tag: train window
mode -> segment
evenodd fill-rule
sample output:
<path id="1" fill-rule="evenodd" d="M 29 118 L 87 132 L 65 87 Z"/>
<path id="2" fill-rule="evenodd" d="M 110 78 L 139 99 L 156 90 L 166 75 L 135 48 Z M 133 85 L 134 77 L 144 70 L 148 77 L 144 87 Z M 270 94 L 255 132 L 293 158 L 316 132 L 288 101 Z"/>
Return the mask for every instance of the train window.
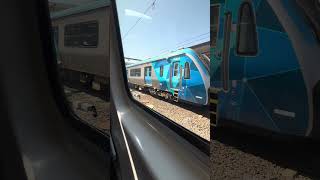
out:
<path id="1" fill-rule="evenodd" d="M 160 66 L 160 77 L 163 77 L 163 66 L 164 65 Z"/>
<path id="2" fill-rule="evenodd" d="M 110 79 L 108 58 L 109 56 L 109 47 L 107 42 L 109 42 L 109 29 L 104 27 L 109 27 L 109 10 L 110 2 L 91 2 L 85 1 L 72 6 L 67 6 L 62 1 L 53 3 L 49 1 L 51 21 L 57 57 L 59 73 L 66 97 L 73 115 L 82 123 L 99 130 L 107 134 L 109 133 L 110 118 L 109 105 L 109 85 Z M 98 54 L 95 50 L 83 51 L 85 50 L 71 47 L 94 47 L 98 45 L 98 41 L 106 45 L 100 49 Z M 99 28 L 99 23 L 101 27 L 100 31 L 105 36 L 98 36 Z M 65 41 L 58 43 L 59 39 Z"/>
<path id="3" fill-rule="evenodd" d="M 202 53 L 210 52 L 210 18 L 210 1 L 188 0 L 189 1 L 181 0 L 170 1 L 164 0 L 131 0 L 129 4 L 127 0 L 116 0 L 118 19 L 123 49 L 123 54 L 126 68 L 130 74 L 127 78 L 128 87 L 134 101 L 138 103 L 144 107 L 157 113 L 150 113 L 158 118 L 162 122 L 171 127 L 179 126 L 175 130 L 180 130 L 187 131 L 193 137 L 201 137 L 209 141 L 210 128 L 208 103 L 209 75 L 209 60 L 201 56 Z M 142 73 L 140 77 L 132 76 L 136 73 L 132 70 L 137 68 L 141 69 Z M 164 27 L 169 27 L 164 32 L 158 30 Z M 198 13 L 184 13 L 193 11 Z M 156 115 L 160 113 L 161 117 Z"/>
<path id="4" fill-rule="evenodd" d="M 188 62 L 185 63 L 184 72 L 184 79 L 190 79 L 190 66 Z"/>
<path id="5" fill-rule="evenodd" d="M 136 77 L 140 77 L 141 75 L 141 69 L 139 68 L 135 69 L 130 69 L 130 76 Z"/>
<path id="6" fill-rule="evenodd" d="M 210 22 L 210 27 L 211 43 L 211 47 L 215 47 L 216 46 L 216 42 L 218 33 L 219 25 L 218 27 L 219 23 L 218 21 L 219 21 L 220 6 L 218 5 L 211 5 L 210 12 L 210 17 L 211 15 Z"/>
<path id="7" fill-rule="evenodd" d="M 97 47 L 98 43 L 98 32 L 99 28 L 98 23 L 97 21 L 93 21 L 91 22 L 85 22 L 74 24 L 69 24 L 65 26 L 64 31 L 64 42 L 65 46 L 70 47 Z"/>
<path id="8" fill-rule="evenodd" d="M 173 76 L 177 76 L 178 74 L 179 68 L 179 64 L 180 63 L 176 62 L 175 61 L 174 66 Z"/>
<path id="9" fill-rule="evenodd" d="M 241 6 L 239 12 L 239 16 L 237 28 L 237 54 L 241 55 L 248 56 L 256 55 L 258 51 L 257 35 L 255 18 L 253 9 L 252 5 L 248 2 L 244 2 Z"/>

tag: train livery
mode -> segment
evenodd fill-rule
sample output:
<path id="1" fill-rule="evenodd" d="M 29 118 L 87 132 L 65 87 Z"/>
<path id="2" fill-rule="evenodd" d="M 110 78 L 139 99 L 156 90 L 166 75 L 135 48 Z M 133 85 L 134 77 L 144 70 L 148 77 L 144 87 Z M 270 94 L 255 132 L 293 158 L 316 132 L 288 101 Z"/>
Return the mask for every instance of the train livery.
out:
<path id="1" fill-rule="evenodd" d="M 208 94 L 210 79 L 209 70 L 210 60 L 204 55 L 198 54 L 193 50 L 189 48 L 184 48 L 163 56 L 161 56 L 143 61 L 143 62 L 127 66 L 127 72 L 128 82 L 132 87 L 147 89 L 152 94 L 158 95 L 176 101 L 183 101 L 199 105 L 207 105 L 209 101 Z"/>
<path id="2" fill-rule="evenodd" d="M 108 89 L 110 76 L 109 67 L 109 44 L 110 4 L 110 0 L 101 0 L 72 8 L 52 13 L 51 16 L 54 39 L 57 55 L 58 63 L 62 70 L 63 78 L 66 82 L 77 82 L 83 84 L 92 89 L 100 91 L 104 89 Z"/>
<path id="3" fill-rule="evenodd" d="M 211 125 L 218 127 L 232 123 L 261 128 L 275 133 L 304 137 L 319 137 L 320 119 L 320 32 L 320 1 L 316 0 L 241 0 L 237 1 L 217 0 L 211 0 L 211 54 L 210 79 Z"/>

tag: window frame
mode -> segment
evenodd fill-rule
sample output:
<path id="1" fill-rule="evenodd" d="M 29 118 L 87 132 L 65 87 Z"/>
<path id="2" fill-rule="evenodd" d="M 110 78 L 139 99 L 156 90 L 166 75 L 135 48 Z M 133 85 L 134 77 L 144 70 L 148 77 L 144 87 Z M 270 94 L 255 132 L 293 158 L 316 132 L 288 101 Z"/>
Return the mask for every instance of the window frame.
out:
<path id="1" fill-rule="evenodd" d="M 235 50 L 237 55 L 240 56 L 244 56 L 248 57 L 253 56 L 257 56 L 259 49 L 258 34 L 257 30 L 256 15 L 254 11 L 253 5 L 249 1 L 245 1 L 243 2 L 242 2 L 239 8 L 238 14 L 238 18 L 236 34 L 236 46 Z M 241 20 L 242 10 L 247 4 L 249 6 L 249 10 L 252 16 L 253 17 L 250 17 L 253 22 L 255 32 L 255 36 L 254 39 L 256 47 L 254 52 L 239 52 L 239 48 L 240 30 L 239 25 Z"/>
<path id="2" fill-rule="evenodd" d="M 110 141 L 110 136 L 111 132 L 107 133 L 80 118 L 72 109 L 63 88 L 64 84 L 62 82 L 60 78 L 60 73 L 58 70 L 57 54 L 56 54 L 54 45 L 51 43 L 54 41 L 53 32 L 52 20 L 50 18 L 50 14 L 38 17 L 40 18 L 39 35 L 43 45 L 43 53 L 46 58 L 44 62 L 45 63 L 45 67 L 48 72 L 48 82 L 52 88 L 53 97 L 57 105 L 59 111 L 63 116 L 66 120 L 65 122 L 71 126 L 80 136 L 82 136 L 108 153 L 110 150 L 110 143 L 105 143 Z M 39 3 L 42 5 L 37 9 L 42 14 L 49 6 L 45 3 Z M 64 29 L 59 26 L 59 31 Z"/>
<path id="3" fill-rule="evenodd" d="M 100 34 L 99 27 L 100 25 L 98 20 L 91 20 L 89 21 L 85 21 L 76 23 L 66 24 L 64 25 L 63 32 L 64 32 L 63 35 L 64 39 L 63 37 L 64 42 L 63 40 L 63 46 L 69 48 L 97 48 L 99 45 L 99 37 L 100 39 L 99 32 Z M 66 42 L 66 28 L 69 26 L 79 25 L 80 26 L 82 24 L 89 24 L 91 23 L 95 23 L 97 26 L 96 30 L 97 34 L 96 35 L 96 41 L 95 45 L 88 45 L 90 46 L 82 45 L 77 45 L 79 46 L 71 45 L 67 45 Z"/>

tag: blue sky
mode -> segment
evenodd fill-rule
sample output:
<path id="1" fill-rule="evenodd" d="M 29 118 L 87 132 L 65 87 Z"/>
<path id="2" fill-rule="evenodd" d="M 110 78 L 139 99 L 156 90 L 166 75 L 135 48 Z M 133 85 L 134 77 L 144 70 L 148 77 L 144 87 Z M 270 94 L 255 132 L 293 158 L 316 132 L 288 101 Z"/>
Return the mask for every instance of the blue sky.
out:
<path id="1" fill-rule="evenodd" d="M 124 55 L 126 57 L 145 59 L 169 52 L 177 49 L 181 47 L 186 47 L 208 41 L 210 40 L 210 10 L 210 0 L 156 0 L 154 7 L 149 9 L 147 13 L 143 14 L 146 10 L 155 0 L 117 0 L 117 5 Z M 141 17 L 142 17 L 138 24 L 128 33 L 128 31 L 136 22 Z M 125 33 L 128 35 L 124 38 Z"/>

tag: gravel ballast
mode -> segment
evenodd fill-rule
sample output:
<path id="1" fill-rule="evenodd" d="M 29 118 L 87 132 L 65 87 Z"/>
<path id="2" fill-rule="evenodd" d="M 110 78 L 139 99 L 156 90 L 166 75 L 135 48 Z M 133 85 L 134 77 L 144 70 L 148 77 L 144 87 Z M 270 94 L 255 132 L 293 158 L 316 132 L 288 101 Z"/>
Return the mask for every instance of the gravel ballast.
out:
<path id="1" fill-rule="evenodd" d="M 318 149 L 314 146 L 304 142 L 291 142 L 280 140 L 275 140 L 268 137 L 263 137 L 232 130 L 224 129 L 217 133 L 213 132 L 213 139 L 211 139 L 210 158 L 211 180 L 230 179 L 261 180 L 259 179 L 274 180 L 299 180 L 320 179 L 314 177 L 320 177 L 315 174 L 319 172 L 318 164 L 319 160 Z"/>
<path id="2" fill-rule="evenodd" d="M 209 141 L 210 139 L 210 123 L 208 115 L 208 111 L 203 108 L 199 107 L 193 107 L 192 105 L 186 104 L 176 103 L 172 101 L 166 101 L 162 98 L 154 97 L 149 94 L 134 90 L 130 90 L 132 94 L 135 99 L 148 107 L 165 116 L 187 129 L 205 139 Z"/>
<path id="3" fill-rule="evenodd" d="M 76 115 L 80 117 L 80 119 L 85 121 L 97 128 L 105 132 L 109 133 L 110 127 L 110 113 L 109 106 L 110 108 L 110 103 L 105 101 L 98 97 L 93 96 L 81 91 L 67 87 L 65 87 L 65 92 L 69 102 Z"/>

